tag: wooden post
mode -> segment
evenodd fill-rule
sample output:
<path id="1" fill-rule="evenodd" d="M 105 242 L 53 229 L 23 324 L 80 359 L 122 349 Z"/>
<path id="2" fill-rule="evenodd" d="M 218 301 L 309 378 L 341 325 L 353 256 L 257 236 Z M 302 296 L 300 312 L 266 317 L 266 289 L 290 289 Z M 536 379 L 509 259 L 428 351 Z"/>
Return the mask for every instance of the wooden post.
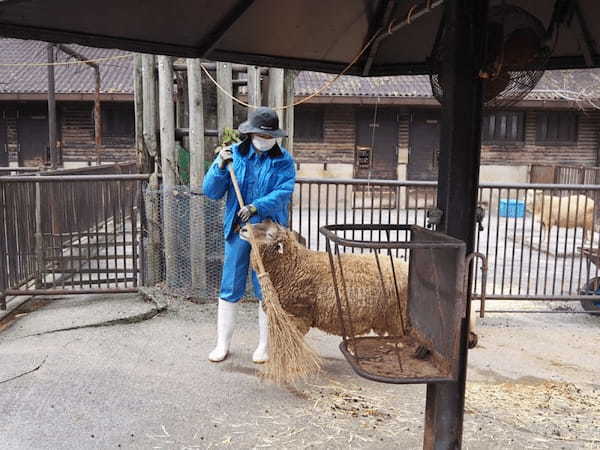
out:
<path id="1" fill-rule="evenodd" d="M 142 70 L 142 55 L 138 53 L 135 57 L 134 69 L 134 103 L 135 125 L 135 137 L 137 168 L 138 173 L 150 173 L 151 171 L 148 155 L 144 150 L 143 127 L 143 93 Z"/>
<path id="2" fill-rule="evenodd" d="M 478 75 L 482 59 L 488 0 L 474 2 L 469 0 L 449 0 L 445 3 L 448 32 L 445 38 L 448 51 L 441 68 L 446 92 L 442 112 L 437 205 L 443 212 L 442 223 L 437 230 L 466 242 L 467 255 L 474 250 L 475 220 L 480 162 L 482 103 L 482 82 Z M 458 381 L 427 385 L 425 433 L 424 448 L 439 450 L 461 449 L 467 368 L 467 347 L 470 310 L 470 279 L 467 291 L 466 310 L 461 324 Z"/>
<path id="3" fill-rule="evenodd" d="M 223 132 L 224 128 L 233 128 L 233 103 L 231 98 L 227 94 L 232 95 L 232 65 L 228 63 L 217 62 L 217 81 L 222 88 L 228 93 L 226 94 L 218 88 L 217 93 L 217 119 L 218 123 L 217 127 L 219 134 L 219 143 L 222 143 Z"/>
<path id="4" fill-rule="evenodd" d="M 205 150 L 204 145 L 204 108 L 202 90 L 202 72 L 199 59 L 187 59 L 187 65 L 188 69 L 189 121 L 190 178 L 190 192 L 195 193 L 201 193 L 204 177 Z M 205 199 L 204 195 L 192 195 L 190 201 L 191 270 L 192 286 L 193 292 L 203 295 L 207 292 L 206 238 L 205 222 L 205 211 L 204 207 Z"/>
<path id="5" fill-rule="evenodd" d="M 175 140 L 174 80 L 173 76 L 172 59 L 168 56 L 158 56 L 159 76 L 159 110 L 160 132 L 160 143 L 163 203 L 163 227 L 164 247 L 165 269 L 167 285 L 171 287 L 175 285 L 179 268 L 177 262 L 177 225 L 179 220 L 177 212 L 177 207 L 174 190 L 177 182 L 176 172 L 177 168 L 177 158 Z"/>
<path id="6" fill-rule="evenodd" d="M 142 80 L 143 110 L 143 132 L 145 148 L 149 155 L 153 158 L 157 158 L 158 148 L 158 144 L 156 132 L 157 128 L 157 110 L 156 87 L 155 57 L 153 55 L 142 55 Z"/>
<path id="7" fill-rule="evenodd" d="M 280 109 L 283 104 L 284 69 L 272 68 L 269 71 L 269 82 L 268 95 L 269 99 L 268 106 L 275 109 L 279 118 L 280 127 L 283 126 L 284 120 L 283 111 Z"/>
<path id="8" fill-rule="evenodd" d="M 248 102 L 251 106 L 257 107 L 261 106 L 262 102 L 261 95 L 261 81 L 260 68 L 256 66 L 247 66 L 247 80 Z"/>
<path id="9" fill-rule="evenodd" d="M 288 137 L 283 139 L 283 147 L 286 148 L 293 156 L 294 150 L 294 107 L 292 106 L 284 109 L 284 122 L 282 126 L 288 133 Z M 286 105 L 292 105 L 294 102 L 294 85 L 298 72 L 294 70 L 285 70 L 283 87 L 284 95 L 283 103 Z"/>
<path id="10" fill-rule="evenodd" d="M 94 67 L 95 73 L 95 86 L 94 109 L 95 138 L 95 145 L 96 159 L 97 165 L 101 165 L 101 153 L 102 131 L 101 105 L 100 100 L 101 79 L 100 74 L 100 70 L 98 66 Z"/>
<path id="11" fill-rule="evenodd" d="M 48 88 L 48 114 L 49 136 L 50 164 L 52 169 L 55 169 L 58 165 L 58 159 L 56 143 L 57 137 L 56 108 L 55 91 L 54 48 L 54 44 L 47 44 L 47 56 L 48 64 L 47 68 Z"/>
<path id="12" fill-rule="evenodd" d="M 158 155 L 157 124 L 156 74 L 155 69 L 155 57 L 151 55 L 142 55 L 142 99 L 143 107 L 141 112 L 143 120 L 143 125 L 141 131 L 143 135 L 144 149 L 150 161 L 148 169 L 152 174 L 148 185 L 149 194 L 146 198 L 146 216 L 148 232 L 147 285 L 152 286 L 161 281 L 161 241 L 159 201 L 160 197 L 159 190 L 160 189 L 157 171 L 155 164 Z"/>

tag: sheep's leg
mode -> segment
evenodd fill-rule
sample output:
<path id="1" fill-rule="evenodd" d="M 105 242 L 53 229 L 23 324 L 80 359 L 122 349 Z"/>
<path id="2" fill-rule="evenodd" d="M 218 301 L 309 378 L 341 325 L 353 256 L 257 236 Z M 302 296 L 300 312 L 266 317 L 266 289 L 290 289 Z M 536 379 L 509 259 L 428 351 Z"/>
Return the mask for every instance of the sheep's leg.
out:
<path id="1" fill-rule="evenodd" d="M 474 305 L 472 302 L 471 306 L 471 310 L 469 322 L 469 329 L 468 348 L 473 348 L 477 346 L 478 340 L 478 336 L 476 328 L 476 310 Z"/>

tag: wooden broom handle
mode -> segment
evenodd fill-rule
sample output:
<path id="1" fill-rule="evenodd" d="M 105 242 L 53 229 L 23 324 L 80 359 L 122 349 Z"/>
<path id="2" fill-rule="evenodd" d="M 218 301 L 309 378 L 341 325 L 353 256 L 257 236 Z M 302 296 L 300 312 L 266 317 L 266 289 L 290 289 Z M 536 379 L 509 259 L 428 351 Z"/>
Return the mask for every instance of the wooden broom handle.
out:
<path id="1" fill-rule="evenodd" d="M 252 249 L 255 254 L 259 270 L 259 274 L 265 273 L 263 262 L 256 245 L 254 236 L 253 227 L 251 223 L 247 221 L 246 225 L 249 231 L 250 241 Z M 234 188 L 238 202 L 241 209 L 245 206 L 242 194 L 241 193 L 236 175 L 235 175 L 232 162 L 227 165 L 227 166 Z"/>

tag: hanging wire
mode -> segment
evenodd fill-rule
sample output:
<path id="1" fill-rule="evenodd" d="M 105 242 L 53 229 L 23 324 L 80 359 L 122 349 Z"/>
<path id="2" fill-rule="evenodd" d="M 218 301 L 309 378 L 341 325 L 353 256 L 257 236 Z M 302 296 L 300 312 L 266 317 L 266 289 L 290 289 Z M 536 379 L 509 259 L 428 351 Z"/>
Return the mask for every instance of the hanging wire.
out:
<path id="1" fill-rule="evenodd" d="M 18 63 L 0 63 L 0 67 L 33 67 L 54 66 L 73 65 L 77 64 L 96 63 L 100 63 L 106 61 L 130 58 L 134 56 L 133 54 L 128 54 L 126 55 L 120 55 L 108 57 L 92 59 L 83 61 L 76 60 L 59 62 L 49 63 L 36 63 L 32 62 Z"/>
<path id="2" fill-rule="evenodd" d="M 371 45 L 376 38 L 383 32 L 380 30 L 373 34 L 373 35 L 356 55 L 350 63 L 339 73 L 330 80 L 326 82 L 318 89 L 313 93 L 308 96 L 301 99 L 290 104 L 279 107 L 271 108 L 277 111 L 285 110 L 304 103 L 315 97 L 335 83 L 341 76 L 345 75 Z M 214 78 L 205 67 L 201 65 L 202 69 L 213 84 L 229 98 L 233 101 L 243 106 L 250 108 L 256 107 L 256 105 L 251 105 L 238 99 L 221 86 Z"/>

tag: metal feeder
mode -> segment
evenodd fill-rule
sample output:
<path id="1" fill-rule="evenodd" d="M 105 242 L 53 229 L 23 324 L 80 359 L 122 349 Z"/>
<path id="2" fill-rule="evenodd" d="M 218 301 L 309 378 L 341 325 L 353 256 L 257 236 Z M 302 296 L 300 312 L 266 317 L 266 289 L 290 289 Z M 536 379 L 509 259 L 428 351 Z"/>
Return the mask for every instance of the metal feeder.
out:
<path id="1" fill-rule="evenodd" d="M 466 307 L 465 285 L 466 249 L 465 243 L 449 236 L 414 225 L 328 225 L 320 228 L 320 233 L 325 235 L 339 318 L 344 334 L 340 349 L 356 373 L 361 376 L 375 381 L 400 384 L 445 382 L 457 380 L 461 323 L 465 317 Z M 359 252 L 372 254 L 379 272 L 379 281 L 382 285 L 382 291 L 398 304 L 403 335 L 396 336 L 354 335 L 352 303 L 349 298 L 344 268 L 350 258 L 343 256 L 350 252 Z M 408 264 L 408 278 L 406 312 L 402 307 L 402 292 L 398 282 L 403 258 Z M 393 286 L 387 285 L 382 270 L 384 264 L 393 275 Z"/>

